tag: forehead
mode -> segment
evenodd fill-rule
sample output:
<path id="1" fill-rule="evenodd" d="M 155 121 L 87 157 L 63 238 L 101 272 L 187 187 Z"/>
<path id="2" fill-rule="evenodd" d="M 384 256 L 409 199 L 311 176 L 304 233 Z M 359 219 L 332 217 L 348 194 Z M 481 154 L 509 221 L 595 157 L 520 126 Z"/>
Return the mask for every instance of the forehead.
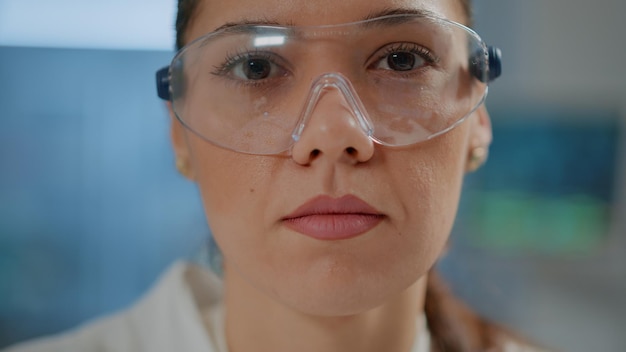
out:
<path id="1" fill-rule="evenodd" d="M 393 11 L 412 10 L 423 10 L 454 21 L 461 22 L 465 20 L 462 7 L 459 0 L 314 0 L 230 0 L 226 1 L 216 0 L 201 0 L 193 16 L 193 20 L 185 36 L 187 42 L 226 24 L 245 22 L 272 23 L 286 25 L 316 25 L 344 23 L 358 21 L 369 17 L 373 14 Z"/>

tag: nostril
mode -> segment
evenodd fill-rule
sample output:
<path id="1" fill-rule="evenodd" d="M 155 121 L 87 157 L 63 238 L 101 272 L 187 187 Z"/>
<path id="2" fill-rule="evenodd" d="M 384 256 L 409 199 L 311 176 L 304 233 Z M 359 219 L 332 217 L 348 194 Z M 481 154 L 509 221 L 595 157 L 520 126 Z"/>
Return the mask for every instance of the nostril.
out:
<path id="1" fill-rule="evenodd" d="M 319 149 L 315 149 L 311 151 L 311 157 L 314 158 L 320 155 L 320 153 L 321 153 Z"/>
<path id="2" fill-rule="evenodd" d="M 357 150 L 353 147 L 347 147 L 346 149 L 346 153 L 351 156 L 355 156 L 357 154 Z"/>

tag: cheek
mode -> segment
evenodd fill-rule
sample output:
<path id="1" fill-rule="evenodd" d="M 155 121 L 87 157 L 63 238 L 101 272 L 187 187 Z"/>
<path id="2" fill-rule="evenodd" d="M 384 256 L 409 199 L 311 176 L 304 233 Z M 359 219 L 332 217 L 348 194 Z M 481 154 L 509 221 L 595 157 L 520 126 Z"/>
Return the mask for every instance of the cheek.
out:
<path id="1" fill-rule="evenodd" d="M 248 155 L 229 151 L 214 146 L 196 138 L 191 141 L 193 153 L 193 164 L 195 176 L 210 227 L 220 247 L 229 245 L 226 241 L 246 243 L 246 240 L 254 239 L 253 231 L 261 231 L 266 221 L 264 210 L 268 196 L 277 192 L 273 176 L 283 159 L 270 157 Z"/>
<path id="2" fill-rule="evenodd" d="M 401 202 L 403 207 L 400 222 L 405 231 L 416 231 L 420 234 L 415 237 L 424 245 L 445 243 L 452 227 L 456 214 L 464 172 L 465 151 L 466 139 L 463 127 L 439 137 L 434 140 L 420 145 L 414 150 L 408 150 L 401 154 L 394 155 L 390 163 L 397 165 L 397 171 L 390 174 L 394 187 L 393 193 Z"/>
<path id="3" fill-rule="evenodd" d="M 218 216 L 228 216 L 236 212 L 243 214 L 242 207 L 253 204 L 259 193 L 267 190 L 272 172 L 276 168 L 261 157 L 237 153 L 222 149 L 196 138 L 192 143 L 193 157 L 193 165 L 196 181 L 201 193 L 203 200 L 208 208 L 208 213 Z"/>

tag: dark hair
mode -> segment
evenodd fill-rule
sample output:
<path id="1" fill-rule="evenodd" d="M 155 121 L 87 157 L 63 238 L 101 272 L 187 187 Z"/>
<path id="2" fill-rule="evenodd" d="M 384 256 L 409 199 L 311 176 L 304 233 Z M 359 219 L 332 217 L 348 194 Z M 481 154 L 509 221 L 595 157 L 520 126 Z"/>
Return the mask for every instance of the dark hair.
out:
<path id="1" fill-rule="evenodd" d="M 488 322 L 480 317 L 465 305 L 452 294 L 434 269 L 429 271 L 425 304 L 425 312 L 432 343 L 432 352 L 464 352 L 487 351 L 503 351 L 507 341 L 521 341 L 512 334 L 499 326 Z M 185 35 L 201 0 L 178 0 L 178 12 L 176 20 L 176 49 L 182 48 L 186 43 Z M 467 17 L 467 24 L 471 26 L 472 22 L 471 0 L 459 0 Z"/>
<path id="2" fill-rule="evenodd" d="M 178 8 L 175 26 L 176 28 L 176 50 L 180 50 L 186 43 L 185 34 L 188 28 L 199 5 L 201 0 L 178 0 Z M 459 0 L 467 17 L 467 25 L 471 26 L 473 22 L 473 15 L 472 11 L 471 0 Z"/>
<path id="3" fill-rule="evenodd" d="M 506 350 L 509 343 L 514 342 L 522 346 L 529 346 L 527 342 L 512 332 L 482 318 L 452 294 L 444 282 L 439 276 L 435 269 L 431 269 L 428 276 L 425 306 L 425 312 L 432 343 L 431 352 L 465 352 L 488 351 L 501 352 Z"/>
<path id="4" fill-rule="evenodd" d="M 191 21 L 193 20 L 193 15 L 195 14 L 201 0 L 178 0 L 178 8 L 175 26 L 176 28 L 176 49 L 179 50 L 185 45 L 185 33 L 186 33 Z"/>

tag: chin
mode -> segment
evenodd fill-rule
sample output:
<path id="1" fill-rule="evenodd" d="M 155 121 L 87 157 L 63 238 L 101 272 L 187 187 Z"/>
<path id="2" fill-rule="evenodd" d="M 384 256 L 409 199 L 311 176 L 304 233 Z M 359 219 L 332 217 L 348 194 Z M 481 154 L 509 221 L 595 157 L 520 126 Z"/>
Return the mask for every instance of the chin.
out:
<path id="1" fill-rule="evenodd" d="M 292 280 L 281 280 L 281 287 L 274 287 L 275 298 L 285 305 L 304 314 L 327 317 L 346 317 L 366 312 L 386 304 L 394 300 L 403 292 L 418 281 L 429 270 L 426 264 L 423 269 L 415 268 L 411 270 L 406 269 L 411 266 L 402 264 L 403 268 L 390 268 L 395 265 L 376 265 L 369 267 L 347 265 L 336 259 L 324 263 L 315 263 L 304 275 L 290 274 Z M 376 259 L 368 260 L 370 266 L 376 263 Z"/>

